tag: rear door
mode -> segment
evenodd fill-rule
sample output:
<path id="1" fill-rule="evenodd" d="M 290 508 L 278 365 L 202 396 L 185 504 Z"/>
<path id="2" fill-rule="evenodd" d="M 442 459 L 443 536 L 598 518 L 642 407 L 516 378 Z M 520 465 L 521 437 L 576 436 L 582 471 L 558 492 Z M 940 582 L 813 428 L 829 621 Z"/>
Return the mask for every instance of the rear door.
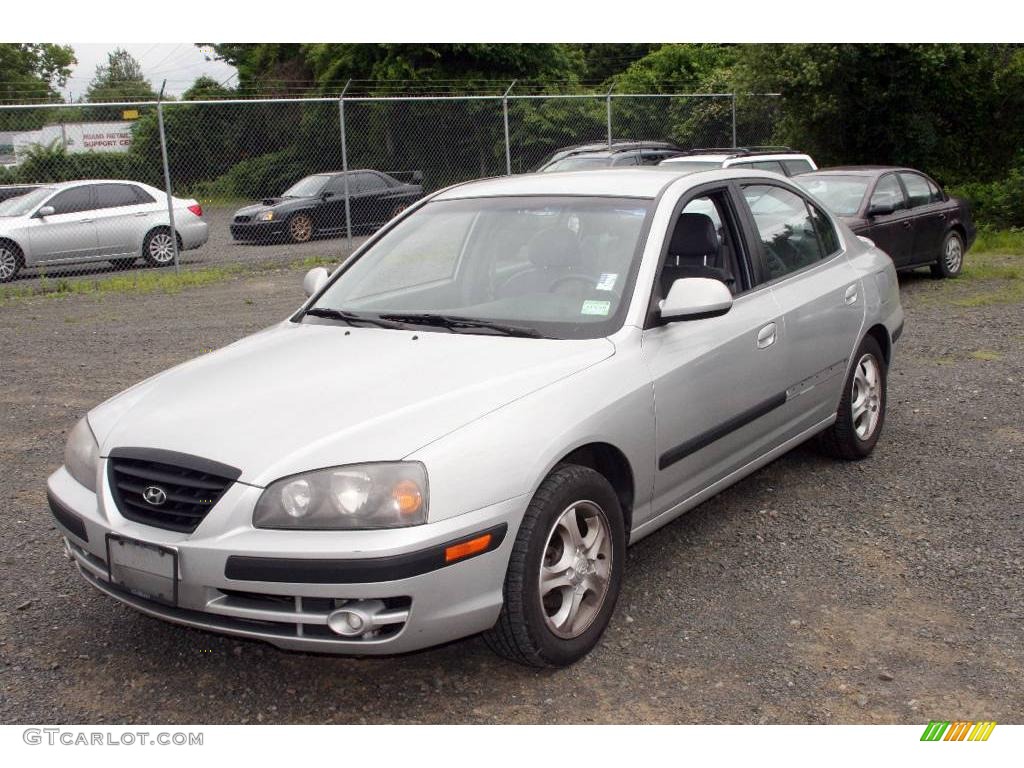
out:
<path id="1" fill-rule="evenodd" d="M 933 262 L 938 259 L 947 227 L 945 205 L 941 192 L 923 176 L 917 173 L 900 171 L 898 175 L 905 188 L 912 222 L 913 237 L 911 262 L 916 264 Z M 938 195 L 933 194 L 933 188 Z"/>
<path id="2" fill-rule="evenodd" d="M 94 216 L 95 216 L 92 185 L 82 185 L 63 190 L 52 197 L 43 206 L 53 206 L 54 213 L 45 217 L 34 216 L 30 233 L 30 239 L 33 263 L 40 262 L 87 259 L 96 257 L 98 245 Z"/>
<path id="3" fill-rule="evenodd" d="M 865 301 L 860 278 L 849 262 L 836 228 L 827 214 L 791 187 L 752 179 L 741 184 L 748 212 L 759 235 L 760 253 L 767 283 L 783 317 L 778 331 L 785 361 L 786 376 L 783 388 L 786 402 L 780 410 L 785 436 L 794 436 L 818 424 L 832 414 L 837 406 L 851 352 L 855 347 L 863 324 Z"/>
<path id="4" fill-rule="evenodd" d="M 769 450 L 778 441 L 778 407 L 783 403 L 787 377 L 785 353 L 777 332 L 782 316 L 769 288 L 751 289 L 749 232 L 743 227 L 736 190 L 731 184 L 707 185 L 689 193 L 677 204 L 667 236 L 652 302 L 651 318 L 643 332 L 642 353 L 652 378 L 655 400 L 658 470 L 655 480 L 654 514 L 666 512 Z M 734 304 L 726 314 L 716 317 L 660 323 L 654 310 L 670 286 L 661 279 L 671 266 L 681 264 L 681 259 L 697 264 L 731 262 L 738 273 L 733 284 Z M 700 248 L 700 253 L 671 254 L 673 233 L 685 217 L 710 220 L 718 236 L 718 247 Z"/>
<path id="5" fill-rule="evenodd" d="M 105 183 L 94 185 L 95 222 L 99 255 L 110 256 L 134 253 L 142 236 L 141 230 L 152 211 L 154 201 L 147 193 L 131 184 L 119 183 Z M 144 199 L 149 198 L 148 204 Z"/>
<path id="6" fill-rule="evenodd" d="M 886 173 L 879 178 L 869 199 L 866 213 L 870 211 L 872 205 L 891 203 L 896 207 L 893 213 L 874 216 L 868 215 L 869 227 L 865 234 L 881 249 L 890 256 L 897 267 L 906 266 L 912 262 L 913 252 L 913 215 L 908 209 L 904 190 L 895 173 Z"/>

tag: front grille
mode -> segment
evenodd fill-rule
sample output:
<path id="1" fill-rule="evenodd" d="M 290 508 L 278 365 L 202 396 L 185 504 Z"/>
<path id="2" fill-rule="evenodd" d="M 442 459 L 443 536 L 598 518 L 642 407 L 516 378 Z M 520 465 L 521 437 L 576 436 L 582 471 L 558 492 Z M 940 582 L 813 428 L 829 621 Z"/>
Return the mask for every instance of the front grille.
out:
<path id="1" fill-rule="evenodd" d="M 139 449 L 134 453 L 123 449 L 111 453 L 109 464 L 109 477 L 111 489 L 119 511 L 127 519 L 144 524 L 175 531 L 191 533 L 240 474 L 240 470 L 194 457 L 169 452 Z"/>
<path id="2" fill-rule="evenodd" d="M 234 223 L 246 223 L 250 221 L 251 217 L 247 215 L 238 215 L 234 217 Z"/>

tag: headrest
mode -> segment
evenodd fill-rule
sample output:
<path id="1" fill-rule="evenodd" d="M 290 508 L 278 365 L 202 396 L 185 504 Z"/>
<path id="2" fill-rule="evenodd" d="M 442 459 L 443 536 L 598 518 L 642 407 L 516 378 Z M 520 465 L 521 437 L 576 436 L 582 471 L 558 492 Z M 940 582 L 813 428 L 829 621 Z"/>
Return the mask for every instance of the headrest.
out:
<path id="1" fill-rule="evenodd" d="M 537 268 L 566 267 L 574 267 L 580 264 L 582 255 L 576 235 L 568 229 L 559 227 L 551 227 L 535 234 L 530 240 L 527 247 L 529 259 Z"/>
<path id="2" fill-rule="evenodd" d="M 686 260 L 701 261 L 705 255 L 718 254 L 719 244 L 717 233 L 712 219 L 705 214 L 697 213 L 682 213 L 679 218 L 674 229 L 670 243 L 668 253 Z"/>

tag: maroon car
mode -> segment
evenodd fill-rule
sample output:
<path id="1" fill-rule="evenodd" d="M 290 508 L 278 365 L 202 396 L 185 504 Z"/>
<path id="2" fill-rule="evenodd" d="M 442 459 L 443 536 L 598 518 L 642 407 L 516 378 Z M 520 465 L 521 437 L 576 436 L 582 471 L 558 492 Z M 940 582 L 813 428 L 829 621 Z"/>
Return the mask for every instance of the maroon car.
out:
<path id="1" fill-rule="evenodd" d="M 935 181 L 923 173 L 909 168 L 873 166 L 830 167 L 793 178 L 829 207 L 857 234 L 869 238 L 892 258 L 897 269 L 910 269 L 929 265 L 935 277 L 955 277 L 962 270 L 965 253 L 975 239 L 975 230 L 967 204 L 960 199 L 948 196 Z"/>

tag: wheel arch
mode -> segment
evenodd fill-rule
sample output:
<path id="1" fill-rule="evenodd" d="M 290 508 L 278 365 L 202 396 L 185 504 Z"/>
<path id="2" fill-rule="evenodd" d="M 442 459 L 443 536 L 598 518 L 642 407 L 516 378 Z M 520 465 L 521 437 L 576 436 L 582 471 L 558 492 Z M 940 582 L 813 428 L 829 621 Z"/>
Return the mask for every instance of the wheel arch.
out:
<path id="1" fill-rule="evenodd" d="M 25 250 L 18 241 L 8 236 L 0 236 L 0 245 L 12 246 L 16 251 L 22 266 L 25 266 Z"/>
<path id="2" fill-rule="evenodd" d="M 635 476 L 628 459 L 620 449 L 609 443 L 603 442 L 591 442 L 575 448 L 560 459 L 555 465 L 572 464 L 589 467 L 606 478 L 612 486 L 619 500 L 623 512 L 627 543 L 631 531 L 635 492 Z"/>
<path id="3" fill-rule="evenodd" d="M 891 360 L 892 345 L 888 330 L 883 324 L 877 323 L 868 329 L 865 336 L 869 336 L 875 339 L 882 351 L 885 364 L 888 366 Z"/>

